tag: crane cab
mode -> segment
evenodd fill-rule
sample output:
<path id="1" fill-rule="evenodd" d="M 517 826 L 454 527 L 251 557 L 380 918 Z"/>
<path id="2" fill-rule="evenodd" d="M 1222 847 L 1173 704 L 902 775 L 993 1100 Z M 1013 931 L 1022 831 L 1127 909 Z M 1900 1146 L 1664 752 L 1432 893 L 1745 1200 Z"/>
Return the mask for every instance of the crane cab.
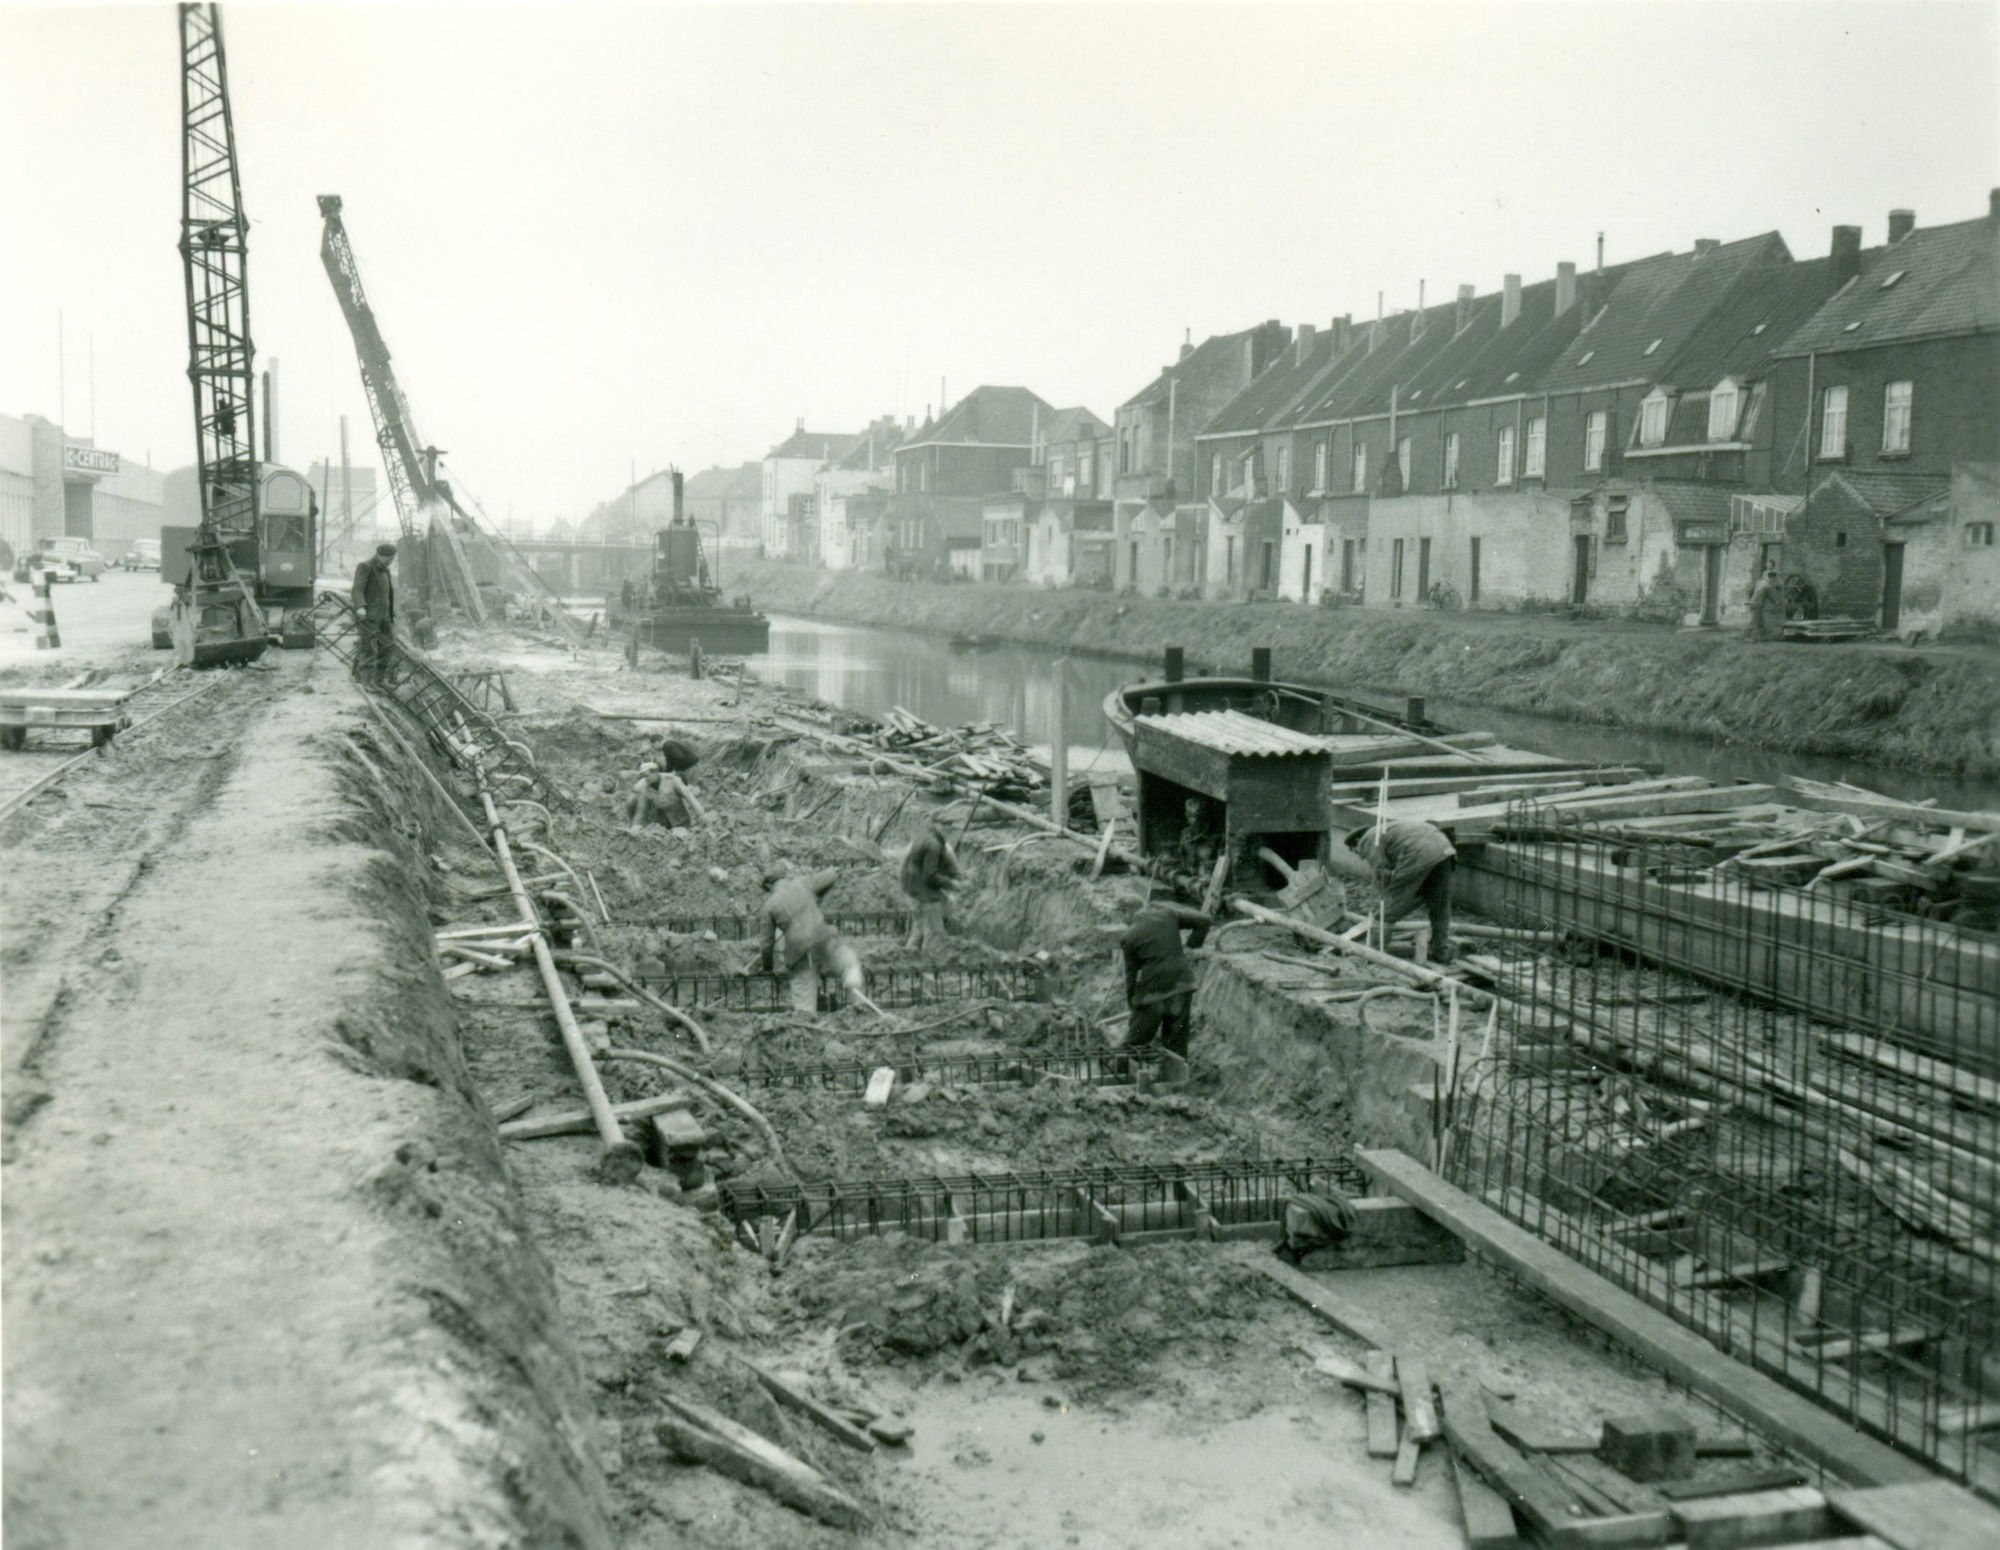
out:
<path id="1" fill-rule="evenodd" d="M 317 502 L 308 480 L 288 467 L 267 464 L 261 469 L 257 569 L 260 595 L 304 589 L 309 592 L 314 579 Z"/>

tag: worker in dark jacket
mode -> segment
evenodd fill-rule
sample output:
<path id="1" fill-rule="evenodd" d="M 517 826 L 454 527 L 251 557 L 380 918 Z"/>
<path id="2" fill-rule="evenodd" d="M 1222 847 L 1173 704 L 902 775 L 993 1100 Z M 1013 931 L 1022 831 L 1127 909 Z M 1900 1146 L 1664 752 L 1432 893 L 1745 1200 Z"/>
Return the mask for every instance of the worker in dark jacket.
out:
<path id="1" fill-rule="evenodd" d="M 760 960 L 764 973 L 779 972 L 778 937 L 783 935 L 782 970 L 789 978 L 793 1009 L 809 1014 L 817 1010 L 819 977 L 822 973 L 838 975 L 844 988 L 856 995 L 864 989 L 863 969 L 853 947 L 827 922 L 820 908 L 821 900 L 839 879 L 839 872 L 830 869 L 812 874 L 787 876 L 776 869 L 766 870 L 763 880 L 769 891 L 762 908 L 762 941 Z"/>
<path id="2" fill-rule="evenodd" d="M 936 823 L 929 823 L 913 843 L 902 864 L 900 879 L 902 889 L 915 905 L 913 929 L 906 946 L 920 952 L 947 936 L 944 905 L 964 876 L 950 842 Z"/>
<path id="3" fill-rule="evenodd" d="M 392 566 L 397 550 L 393 543 L 382 543 L 374 554 L 356 569 L 350 600 L 360 622 L 360 632 L 353 674 L 364 683 L 381 683 L 387 671 L 395 610 Z"/>
<path id="4" fill-rule="evenodd" d="M 1189 931 L 1188 947 L 1200 949 L 1213 923 L 1207 914 L 1160 897 L 1139 908 L 1119 942 L 1125 964 L 1125 984 L 1129 1015 L 1126 1049 L 1161 1048 L 1185 1061 L 1191 1032 L 1192 970 L 1183 947 L 1182 931 Z"/>
<path id="5" fill-rule="evenodd" d="M 1454 955 L 1450 940 L 1452 880 L 1457 852 L 1448 837 L 1435 826 L 1418 820 L 1390 820 L 1379 827 L 1358 828 L 1347 835 L 1347 848 L 1332 846 L 1327 865 L 1374 883 L 1380 899 L 1386 926 L 1404 917 L 1420 903 L 1427 907 L 1431 928 L 1430 958 L 1439 963 L 1449 963 Z"/>

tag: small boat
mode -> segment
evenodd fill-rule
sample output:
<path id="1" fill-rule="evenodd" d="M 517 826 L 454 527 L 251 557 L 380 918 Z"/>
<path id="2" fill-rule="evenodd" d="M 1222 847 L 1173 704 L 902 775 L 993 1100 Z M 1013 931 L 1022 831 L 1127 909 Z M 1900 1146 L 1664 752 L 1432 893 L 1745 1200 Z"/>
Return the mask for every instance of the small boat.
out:
<path id="1" fill-rule="evenodd" d="M 1172 715 L 1234 710 L 1306 735 L 1382 735 L 1414 733 L 1441 738 L 1446 732 L 1421 716 L 1422 701 L 1412 701 L 1401 711 L 1312 686 L 1254 677 L 1198 677 L 1143 681 L 1112 690 L 1103 703 L 1104 714 L 1130 754 L 1134 748 L 1136 718 L 1141 715 Z"/>

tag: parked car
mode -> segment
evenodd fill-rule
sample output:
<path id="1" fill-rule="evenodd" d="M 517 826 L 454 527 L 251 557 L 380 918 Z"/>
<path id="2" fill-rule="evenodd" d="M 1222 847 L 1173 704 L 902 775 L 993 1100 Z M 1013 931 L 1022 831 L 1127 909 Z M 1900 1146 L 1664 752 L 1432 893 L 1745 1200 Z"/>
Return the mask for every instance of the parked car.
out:
<path id="1" fill-rule="evenodd" d="M 140 539 L 134 541 L 124 557 L 123 562 L 125 568 L 130 571 L 147 570 L 159 570 L 161 562 L 161 541 L 152 539 Z"/>
<path id="2" fill-rule="evenodd" d="M 79 574 L 75 566 L 60 557 L 34 552 L 21 558 L 17 563 L 13 574 L 16 580 L 24 583 L 30 580 L 32 571 L 42 571 L 51 583 L 70 583 L 79 580 Z"/>
<path id="3" fill-rule="evenodd" d="M 38 538 L 36 552 L 30 563 L 47 567 L 55 560 L 67 564 L 72 573 L 68 579 L 87 578 L 95 583 L 109 566 L 102 555 L 86 538 L 65 536 Z"/>

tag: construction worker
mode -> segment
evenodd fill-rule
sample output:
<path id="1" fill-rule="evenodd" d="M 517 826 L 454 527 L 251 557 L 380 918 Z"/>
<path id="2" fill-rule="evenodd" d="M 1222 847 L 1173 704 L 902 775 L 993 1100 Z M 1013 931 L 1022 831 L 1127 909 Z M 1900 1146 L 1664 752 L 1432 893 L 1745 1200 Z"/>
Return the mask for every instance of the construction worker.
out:
<path id="1" fill-rule="evenodd" d="M 809 1014 L 817 1010 L 819 977 L 823 974 L 837 974 L 845 991 L 858 996 L 864 989 L 863 970 L 855 951 L 824 918 L 819 902 L 840 878 L 833 869 L 791 877 L 774 867 L 762 875 L 768 892 L 762 908 L 763 934 L 759 961 L 764 972 L 776 972 L 779 959 L 777 940 L 782 932 L 784 972 L 789 976 L 793 1010 Z"/>
<path id="2" fill-rule="evenodd" d="M 1752 590 L 1749 601 L 1751 619 L 1748 634 L 1751 639 L 1769 640 L 1781 637 L 1785 613 L 1783 591 L 1775 562 L 1768 562 Z"/>
<path id="3" fill-rule="evenodd" d="M 928 823 L 912 845 L 903 862 L 900 877 L 902 889 L 915 905 L 913 928 L 907 945 L 911 950 L 924 951 L 947 935 L 944 910 L 946 901 L 964 878 L 950 841 L 934 822 Z"/>
<path id="4" fill-rule="evenodd" d="M 649 762 L 641 768 L 638 781 L 627 801 L 625 820 L 634 833 L 650 821 L 657 821 L 671 829 L 683 829 L 704 821 L 707 815 L 700 801 L 676 773 Z"/>
<path id="5" fill-rule="evenodd" d="M 1439 963 L 1449 963 L 1455 953 L 1450 941 L 1452 880 L 1457 852 L 1448 837 L 1433 825 L 1417 820 L 1390 820 L 1378 827 L 1360 827 L 1347 834 L 1345 846 L 1329 846 L 1328 867 L 1373 884 L 1378 891 L 1386 927 L 1410 913 L 1420 902 L 1427 908 L 1431 926 L 1430 958 Z"/>
<path id="6" fill-rule="evenodd" d="M 380 683 L 386 674 L 389 661 L 394 619 L 394 582 L 391 568 L 397 552 L 395 544 L 384 542 L 356 570 L 350 598 L 361 627 L 353 671 L 356 678 L 364 683 Z"/>
<path id="7" fill-rule="evenodd" d="M 1129 1050 L 1162 1049 L 1186 1061 L 1191 1031 L 1191 998 L 1195 987 L 1192 970 L 1183 947 L 1182 931 L 1190 932 L 1186 947 L 1201 948 L 1213 923 L 1208 914 L 1175 903 L 1162 893 L 1138 908 L 1120 939 L 1129 1016 L 1125 1047 Z"/>

